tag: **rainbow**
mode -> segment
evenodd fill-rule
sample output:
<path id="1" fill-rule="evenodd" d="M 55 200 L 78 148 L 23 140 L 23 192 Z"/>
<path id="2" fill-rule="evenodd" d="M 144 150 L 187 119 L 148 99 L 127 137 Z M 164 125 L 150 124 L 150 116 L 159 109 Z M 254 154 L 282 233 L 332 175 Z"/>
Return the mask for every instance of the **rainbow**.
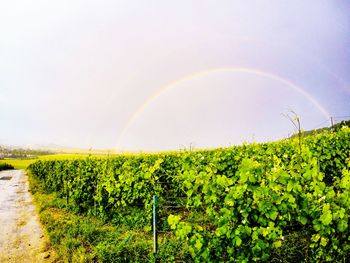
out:
<path id="1" fill-rule="evenodd" d="M 316 99 L 303 89 L 290 81 L 279 76 L 268 72 L 252 68 L 238 67 L 224 67 L 220 68 L 214 68 L 202 71 L 196 72 L 175 80 L 169 83 L 160 89 L 148 98 L 145 101 L 140 107 L 136 109 L 129 118 L 122 131 L 118 139 L 117 146 L 118 150 L 121 141 L 130 127 L 141 113 L 154 101 L 160 97 L 166 92 L 170 90 L 175 89 L 177 85 L 183 82 L 198 78 L 214 73 L 222 72 L 243 73 L 252 74 L 263 77 L 280 82 L 296 92 L 297 92 L 303 96 L 307 99 L 324 115 L 326 119 L 330 119 L 330 115 L 328 112 Z"/>

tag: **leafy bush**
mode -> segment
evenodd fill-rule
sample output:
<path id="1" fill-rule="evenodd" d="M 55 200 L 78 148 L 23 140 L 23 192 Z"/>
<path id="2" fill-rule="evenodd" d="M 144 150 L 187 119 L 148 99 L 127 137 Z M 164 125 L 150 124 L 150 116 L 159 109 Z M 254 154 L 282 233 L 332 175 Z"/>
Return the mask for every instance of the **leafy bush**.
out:
<path id="1" fill-rule="evenodd" d="M 15 168 L 11 165 L 6 163 L 0 163 L 0 171 L 5 170 L 12 170 Z"/>
<path id="2" fill-rule="evenodd" d="M 323 181 L 324 175 L 318 170 L 317 159 L 312 157 L 311 152 L 304 148 L 302 156 L 296 155 L 288 165 L 284 165 L 279 158 L 274 157 L 274 166 L 268 170 L 265 163 L 260 163 L 253 159 L 247 159 L 243 160 L 235 176 L 230 178 L 224 176 L 216 175 L 210 171 L 200 173 L 193 178 L 187 173 L 183 175 L 185 189 L 188 195 L 188 205 L 201 212 L 211 223 L 210 229 L 201 223 L 182 221 L 180 215 L 170 215 L 168 219 L 171 228 L 175 230 L 178 238 L 188 243 L 191 255 L 199 261 L 210 261 L 215 262 L 223 259 L 231 261 L 248 262 L 253 261 L 268 260 L 273 250 L 278 250 L 283 246 L 284 236 L 297 231 L 308 232 L 309 251 L 305 251 L 304 258 L 310 257 L 310 261 L 315 262 L 345 259 L 350 246 L 348 226 L 350 213 L 350 171 L 344 167 L 342 177 L 337 177 L 332 185 L 328 185 Z"/>
<path id="3" fill-rule="evenodd" d="M 307 137 L 303 140 L 301 149 L 296 139 L 282 141 L 274 143 L 244 145 L 239 147 L 201 151 L 191 151 L 130 156 L 121 156 L 110 159 L 95 159 L 89 158 L 82 160 L 39 161 L 33 164 L 29 168 L 33 175 L 40 180 L 46 192 L 55 192 L 66 200 L 68 205 L 75 211 L 96 216 L 116 224 L 127 224 L 136 229 L 143 229 L 151 223 L 152 195 L 157 194 L 160 198 L 160 205 L 173 198 L 181 205 L 180 200 L 184 200 L 186 207 L 174 211 L 161 206 L 160 211 L 163 230 L 172 230 L 179 242 L 183 242 L 193 260 L 213 262 L 220 261 L 245 262 L 256 261 L 269 261 L 286 251 L 296 251 L 295 247 L 303 248 L 302 255 L 297 253 L 289 260 L 296 262 L 302 258 L 311 262 L 342 260 L 350 249 L 348 228 L 350 211 L 349 192 L 350 178 L 348 165 L 350 150 L 350 129 L 345 127 L 335 132 L 328 132 Z M 293 247 L 286 247 L 293 240 L 301 241 Z M 108 257 L 102 248 L 99 255 Z M 118 254 L 118 250 L 111 250 Z"/>

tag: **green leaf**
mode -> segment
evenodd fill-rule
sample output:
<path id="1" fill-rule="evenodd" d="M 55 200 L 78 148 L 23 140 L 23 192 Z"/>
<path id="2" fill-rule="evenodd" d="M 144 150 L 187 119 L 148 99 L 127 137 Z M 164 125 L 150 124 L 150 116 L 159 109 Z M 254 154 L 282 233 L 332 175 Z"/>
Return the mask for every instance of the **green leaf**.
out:
<path id="1" fill-rule="evenodd" d="M 269 215 L 270 219 L 275 220 L 276 220 L 277 216 L 278 216 L 278 212 L 277 211 L 273 211 L 269 213 Z"/>
<path id="2" fill-rule="evenodd" d="M 330 210 L 328 210 L 324 211 L 324 212 L 320 218 L 320 221 L 325 225 L 329 225 L 332 221 L 332 214 Z"/>
<path id="3" fill-rule="evenodd" d="M 282 246 L 282 241 L 280 240 L 276 240 L 278 241 L 273 242 L 273 246 L 276 248 L 278 248 Z"/>
<path id="4" fill-rule="evenodd" d="M 180 220 L 180 216 L 170 215 L 169 214 L 168 221 L 169 226 L 170 224 L 171 229 L 176 229 L 176 227 Z"/>
<path id="5" fill-rule="evenodd" d="M 235 240 L 236 242 L 236 246 L 239 247 L 242 243 L 242 241 L 240 237 L 236 237 Z"/>
<path id="6" fill-rule="evenodd" d="M 300 222 L 304 225 L 306 225 L 308 221 L 307 218 L 301 216 L 299 220 L 300 220 Z"/>
<path id="7" fill-rule="evenodd" d="M 347 231 L 348 225 L 347 221 L 343 220 L 340 220 L 337 225 L 337 229 L 341 232 L 344 232 L 346 229 Z"/>
<path id="8" fill-rule="evenodd" d="M 289 181 L 287 187 L 287 191 L 290 192 L 293 188 L 293 182 L 291 181 Z"/>
<path id="9" fill-rule="evenodd" d="M 316 235 L 313 235 L 311 239 L 312 239 L 313 242 L 317 242 L 320 238 L 320 235 L 318 234 L 314 234 Z"/>
<path id="10" fill-rule="evenodd" d="M 200 239 L 196 239 L 196 241 L 195 245 L 194 245 L 197 250 L 200 251 L 203 245 Z"/>
<path id="11" fill-rule="evenodd" d="M 259 255 L 261 251 L 261 248 L 258 244 L 256 245 L 252 248 L 253 255 Z"/>

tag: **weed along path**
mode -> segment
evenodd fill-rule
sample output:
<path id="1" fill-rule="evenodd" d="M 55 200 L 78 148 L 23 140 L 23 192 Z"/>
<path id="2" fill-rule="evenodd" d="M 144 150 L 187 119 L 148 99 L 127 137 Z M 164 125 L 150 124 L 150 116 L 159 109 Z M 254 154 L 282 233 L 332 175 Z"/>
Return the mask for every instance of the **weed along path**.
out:
<path id="1" fill-rule="evenodd" d="M 46 244 L 45 242 L 44 233 L 40 224 L 39 223 L 38 218 L 29 189 L 28 178 L 23 170 L 14 170 L 10 171 L 4 171 L 0 172 L 0 262 L 50 262 L 50 253 L 45 251 Z"/>

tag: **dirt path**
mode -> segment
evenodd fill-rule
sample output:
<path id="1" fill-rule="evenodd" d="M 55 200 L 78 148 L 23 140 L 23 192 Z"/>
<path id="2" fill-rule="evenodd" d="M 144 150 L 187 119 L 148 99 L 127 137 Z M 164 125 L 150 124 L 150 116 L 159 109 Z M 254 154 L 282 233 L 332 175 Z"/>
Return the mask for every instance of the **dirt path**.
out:
<path id="1" fill-rule="evenodd" d="M 50 254 L 46 251 L 46 244 L 43 229 L 39 223 L 37 214 L 33 204 L 31 195 L 28 191 L 28 180 L 27 176 L 23 170 L 14 170 L 12 171 L 4 171 L 0 172 L 0 262 L 50 262 Z"/>

